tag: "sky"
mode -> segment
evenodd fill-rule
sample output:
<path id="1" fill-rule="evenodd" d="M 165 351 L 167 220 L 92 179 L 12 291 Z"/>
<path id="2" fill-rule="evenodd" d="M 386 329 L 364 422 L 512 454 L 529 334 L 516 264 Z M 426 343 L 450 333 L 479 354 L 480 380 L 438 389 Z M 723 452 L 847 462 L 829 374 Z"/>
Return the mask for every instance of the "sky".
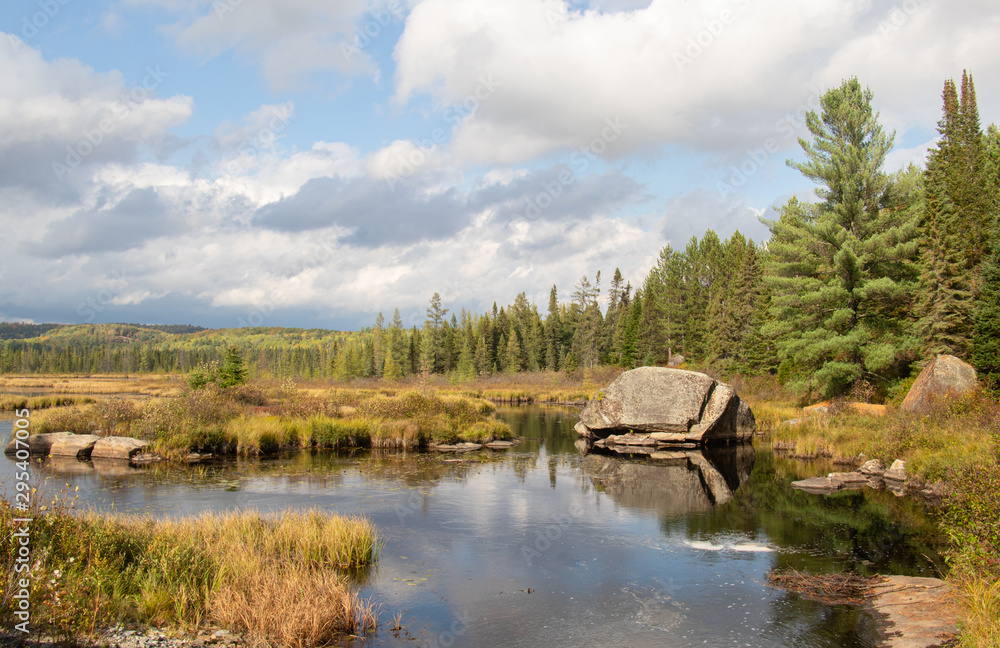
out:
<path id="1" fill-rule="evenodd" d="M 896 137 L 886 171 L 921 162 L 936 139 L 943 82 L 968 69 L 975 79 L 983 125 L 1000 121 L 1000 4 L 993 0 L 572 0 L 6 0 L 0 17 L 0 321 L 79 323 L 121 322 L 357 329 L 399 308 L 407 325 L 420 324 L 433 292 L 454 312 L 508 304 L 522 291 L 544 311 L 552 285 L 568 300 L 577 281 L 601 271 L 605 290 L 616 267 L 632 285 L 640 285 L 664 246 L 681 247 L 710 228 L 725 239 L 737 230 L 759 242 L 769 237 L 765 219 L 794 195 L 809 200 L 815 187 L 785 162 L 802 158 L 798 137 L 807 137 L 805 113 L 819 108 L 819 96 L 854 75 L 871 90 L 880 121 Z"/>

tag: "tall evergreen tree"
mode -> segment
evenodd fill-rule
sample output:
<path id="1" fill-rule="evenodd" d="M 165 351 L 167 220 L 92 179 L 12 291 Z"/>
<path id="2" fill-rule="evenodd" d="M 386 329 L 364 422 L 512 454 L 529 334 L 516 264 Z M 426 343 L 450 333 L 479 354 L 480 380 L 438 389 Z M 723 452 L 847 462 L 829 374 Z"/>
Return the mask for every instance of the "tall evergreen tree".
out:
<path id="1" fill-rule="evenodd" d="M 853 78 L 822 95 L 821 113 L 809 112 L 806 122 L 813 141 L 800 140 L 807 161 L 789 164 L 820 185 L 816 192 L 821 202 L 813 206 L 792 200 L 783 208 L 778 221 L 763 221 L 772 229 L 768 271 L 774 319 L 769 328 L 777 338 L 777 349 L 783 363 L 783 373 L 800 391 L 816 389 L 828 397 L 842 392 L 859 380 L 882 382 L 903 370 L 914 357 L 915 339 L 911 336 L 907 310 L 913 291 L 916 226 L 909 210 L 890 204 L 891 180 L 881 169 L 894 137 L 885 133 L 871 105 L 872 93 Z"/>
<path id="2" fill-rule="evenodd" d="M 926 357 L 942 352 L 966 358 L 970 351 L 973 323 L 973 300 L 980 281 L 982 259 L 987 248 L 990 193 L 983 190 L 984 172 L 983 140 L 971 77 L 963 73 L 961 96 L 953 80 L 945 80 L 943 94 L 943 115 L 938 127 L 941 137 L 935 149 L 930 152 L 924 177 L 925 197 L 921 218 L 920 331 Z"/>

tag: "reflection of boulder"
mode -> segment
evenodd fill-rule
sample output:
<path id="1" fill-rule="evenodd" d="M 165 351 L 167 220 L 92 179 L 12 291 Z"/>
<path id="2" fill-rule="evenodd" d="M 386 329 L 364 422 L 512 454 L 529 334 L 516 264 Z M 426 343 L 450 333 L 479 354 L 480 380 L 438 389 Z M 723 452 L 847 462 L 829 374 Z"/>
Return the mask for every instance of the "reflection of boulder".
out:
<path id="1" fill-rule="evenodd" d="M 120 477 L 133 475 L 141 472 L 141 470 L 131 465 L 127 459 L 92 458 L 92 464 L 97 474 L 103 477 Z"/>
<path id="2" fill-rule="evenodd" d="M 581 414 L 576 431 L 583 437 L 605 439 L 608 445 L 664 446 L 673 444 L 690 447 L 708 444 L 749 440 L 755 429 L 755 420 L 749 406 L 741 400 L 732 387 L 718 382 L 703 373 L 658 367 L 642 367 L 623 373 L 606 389 L 599 392 L 588 404 Z"/>
<path id="3" fill-rule="evenodd" d="M 61 475 L 81 475 L 94 473 L 94 466 L 88 461 L 82 461 L 73 456 L 51 456 L 41 462 L 42 467 L 45 472 Z"/>
<path id="4" fill-rule="evenodd" d="M 587 455 L 583 462 L 583 472 L 622 506 L 652 509 L 671 514 L 707 509 L 730 500 L 741 482 L 749 477 L 754 455 L 752 446 L 742 445 L 737 447 L 727 448 L 708 454 L 692 450 L 681 450 L 649 452 L 646 458 L 628 459 L 595 452 Z"/>

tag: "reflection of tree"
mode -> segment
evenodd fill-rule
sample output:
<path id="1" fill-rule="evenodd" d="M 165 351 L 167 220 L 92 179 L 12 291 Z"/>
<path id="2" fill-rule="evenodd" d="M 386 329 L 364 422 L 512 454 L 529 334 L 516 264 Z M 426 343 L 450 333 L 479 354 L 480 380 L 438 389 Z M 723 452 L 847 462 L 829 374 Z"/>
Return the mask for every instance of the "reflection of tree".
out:
<path id="1" fill-rule="evenodd" d="M 573 428 L 578 419 L 579 409 L 571 407 L 547 405 L 533 405 L 531 406 L 505 406 L 498 408 L 497 414 L 500 419 L 508 423 L 515 434 L 525 438 L 525 443 L 517 449 L 522 452 L 534 452 L 543 447 L 547 455 L 562 455 L 576 453 L 573 444 L 577 437 Z"/>
<path id="2" fill-rule="evenodd" d="M 768 540 L 781 547 L 799 549 L 774 554 L 775 568 L 791 568 L 825 573 L 847 569 L 863 574 L 873 573 L 922 574 L 940 569 L 944 563 L 938 556 L 946 545 L 946 539 L 939 534 L 923 505 L 909 499 L 900 499 L 886 491 L 847 491 L 825 496 L 810 494 L 790 488 L 790 480 L 799 477 L 771 453 L 759 453 L 751 477 L 735 492 L 733 500 L 700 516 L 690 516 L 683 520 L 666 517 L 661 521 L 666 532 L 673 531 L 678 523 L 684 524 L 687 535 L 694 537 L 738 531 Z"/>

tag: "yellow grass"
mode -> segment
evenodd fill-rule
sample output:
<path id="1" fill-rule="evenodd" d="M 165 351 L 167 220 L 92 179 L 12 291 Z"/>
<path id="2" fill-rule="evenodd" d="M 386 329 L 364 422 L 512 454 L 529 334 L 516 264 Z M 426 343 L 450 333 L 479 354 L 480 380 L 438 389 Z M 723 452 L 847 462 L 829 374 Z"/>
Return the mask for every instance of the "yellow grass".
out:
<path id="1" fill-rule="evenodd" d="M 367 519 L 337 516 L 317 511 L 287 511 L 269 518 L 254 512 L 210 513 L 187 519 L 158 519 L 147 516 L 74 515 L 62 504 L 32 511 L 32 545 L 38 562 L 32 567 L 32 631 L 70 640 L 90 636 L 105 626 L 126 622 L 192 631 L 207 624 L 219 625 L 243 635 L 248 645 L 293 647 L 330 645 L 347 635 L 375 628 L 376 606 L 360 598 L 351 582 L 373 564 L 377 549 L 376 531 Z M 0 524 L 13 529 L 13 518 L 23 516 L 5 500 L 0 500 Z M 0 568 L 13 574 L 14 553 L 0 550 Z M 9 582 L 0 609 L 5 618 L 11 617 Z"/>

